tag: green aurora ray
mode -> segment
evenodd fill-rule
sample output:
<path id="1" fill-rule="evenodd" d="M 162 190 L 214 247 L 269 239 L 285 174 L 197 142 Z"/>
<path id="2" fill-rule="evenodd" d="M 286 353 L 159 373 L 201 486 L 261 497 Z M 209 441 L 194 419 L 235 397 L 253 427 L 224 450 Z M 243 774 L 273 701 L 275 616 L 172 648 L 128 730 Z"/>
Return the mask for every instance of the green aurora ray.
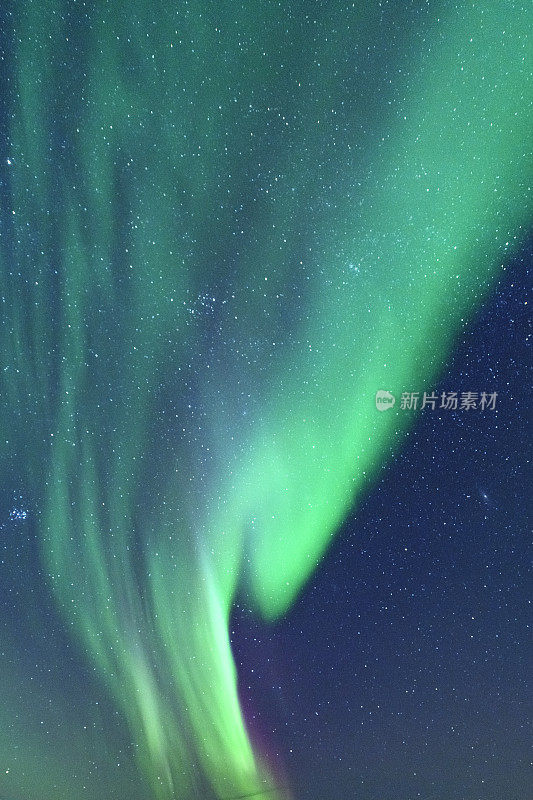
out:
<path id="1" fill-rule="evenodd" d="M 410 413 L 375 411 L 374 392 L 430 389 L 459 331 L 482 301 L 512 249 L 519 245 L 532 211 L 528 188 L 531 91 L 526 34 L 531 7 L 496 1 L 399 4 L 386 21 L 379 3 L 244 2 L 43 2 L 18 3 L 8 69 L 9 163 L 2 166 L 9 197 L 2 216 L 1 279 L 1 468 L 6 476 L 15 452 L 25 463 L 24 481 L 39 499 L 42 566 L 66 626 L 98 675 L 134 740 L 139 774 L 156 800 L 253 795 L 274 787 L 274 773 L 253 747 L 240 709 L 228 622 L 236 597 L 271 622 L 287 612 L 377 469 L 399 444 Z M 79 744 L 74 729 L 63 751 L 50 754 L 46 775 L 35 766 L 40 744 L 21 730 L 17 744 L 26 762 L 5 788 L 50 800 L 76 796 L 71 755 Z M 4 674 L 0 716 L 14 716 L 12 689 L 18 678 Z M 0 731 L 0 754 L 11 746 Z M 278 789 L 264 797 L 289 797 Z"/>

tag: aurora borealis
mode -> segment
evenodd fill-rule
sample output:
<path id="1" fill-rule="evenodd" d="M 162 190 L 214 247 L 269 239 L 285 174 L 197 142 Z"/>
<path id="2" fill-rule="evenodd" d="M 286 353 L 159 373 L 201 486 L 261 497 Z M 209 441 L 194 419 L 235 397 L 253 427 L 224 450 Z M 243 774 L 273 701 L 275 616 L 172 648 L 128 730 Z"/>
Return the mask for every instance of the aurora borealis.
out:
<path id="1" fill-rule="evenodd" d="M 269 624 L 284 619 L 301 595 L 349 513 L 354 514 L 384 465 L 398 452 L 416 415 L 376 412 L 375 393 L 433 386 L 457 340 L 500 277 L 502 264 L 524 245 L 531 216 L 531 49 L 526 34 L 532 9 L 530 3 L 478 2 L 340 3 L 280 2 L 23 1 L 3 13 L 0 294 L 1 298 L 0 465 L 6 494 L 21 492 L 32 507 L 34 577 L 24 576 L 21 605 L 0 633 L 0 796 L 32 800 L 227 800 L 238 797 L 298 798 L 298 790 L 286 787 L 284 759 L 276 760 L 242 710 L 229 624 L 236 603 Z M 56 620 L 42 650 L 44 664 L 66 646 L 75 654 L 63 687 L 44 677 L 34 697 L 52 697 L 60 723 L 45 752 L 28 698 L 28 680 L 17 634 L 43 624 L 31 598 L 46 596 Z M 89 737 L 96 690 L 110 741 L 129 741 L 129 752 L 118 757 L 104 737 Z M 99 767 L 83 773 L 88 750 Z"/>

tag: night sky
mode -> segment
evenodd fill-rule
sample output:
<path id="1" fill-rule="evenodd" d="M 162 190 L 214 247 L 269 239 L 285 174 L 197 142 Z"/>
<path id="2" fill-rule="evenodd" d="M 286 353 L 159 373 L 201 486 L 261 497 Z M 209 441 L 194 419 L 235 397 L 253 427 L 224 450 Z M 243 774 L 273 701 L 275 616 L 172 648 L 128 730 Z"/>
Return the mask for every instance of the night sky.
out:
<path id="1" fill-rule="evenodd" d="M 0 800 L 341 800 L 530 800 L 531 620 L 527 596 L 531 551 L 531 202 L 532 52 L 526 36 L 533 9 L 527 2 L 204 2 L 23 0 L 0 8 Z M 395 405 L 377 409 L 383 392 Z"/>
<path id="2" fill-rule="evenodd" d="M 334 547 L 289 616 L 272 630 L 254 623 L 243 609 L 236 614 L 233 627 L 244 699 L 257 698 L 259 727 L 269 733 L 289 766 L 301 798 L 421 798 L 449 800 L 529 798 L 531 790 L 531 605 L 531 467 L 527 447 L 531 438 L 530 377 L 530 322 L 532 246 L 528 246 L 506 270 L 504 279 L 458 344 L 435 388 L 438 393 L 460 386 L 487 387 L 500 393 L 501 403 L 490 425 L 478 413 L 423 411 L 411 430 L 406 444 L 393 463 L 387 463 L 359 510 L 348 518 Z"/>

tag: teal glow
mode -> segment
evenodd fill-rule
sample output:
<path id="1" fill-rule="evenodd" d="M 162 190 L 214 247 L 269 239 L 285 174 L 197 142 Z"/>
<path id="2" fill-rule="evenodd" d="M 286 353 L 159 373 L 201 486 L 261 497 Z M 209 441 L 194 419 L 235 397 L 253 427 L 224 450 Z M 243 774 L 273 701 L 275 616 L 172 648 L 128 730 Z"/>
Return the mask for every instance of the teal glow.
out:
<path id="1" fill-rule="evenodd" d="M 157 800 L 243 797 L 271 789 L 270 798 L 287 798 L 272 767 L 254 747 L 240 707 L 229 630 L 230 615 L 237 596 L 269 621 L 286 614 L 316 568 L 341 523 L 370 484 L 378 467 L 396 450 L 412 417 L 399 411 L 377 413 L 374 392 L 430 389 L 456 336 L 485 297 L 506 258 L 519 245 L 531 214 L 529 147 L 531 87 L 527 67 L 527 12 L 499 1 L 446 5 L 424 22 L 424 47 L 411 30 L 402 31 L 401 51 L 368 77 L 369 95 L 358 99 L 351 89 L 358 53 L 380 37 L 380 3 L 319 9 L 317 38 L 307 4 L 110 2 L 83 11 L 79 4 L 21 2 L 16 21 L 9 182 L 13 196 L 2 226 L 10 235 L 2 250 L 1 465 L 6 475 L 13 450 L 27 461 L 27 477 L 42 505 L 39 526 L 43 570 L 66 626 L 129 732 L 142 785 Z M 45 781 L 35 765 L 43 745 L 20 731 L 17 747 L 25 752 L 24 765 L 5 747 L 14 765 L 2 779 L 8 792 L 43 792 L 42 800 L 76 796 L 79 789 L 67 765 L 84 741 L 79 731 L 57 746 Z M 0 693 L 9 695 L 19 679 L 9 672 Z M 109 771 L 119 797 L 124 776 Z"/>

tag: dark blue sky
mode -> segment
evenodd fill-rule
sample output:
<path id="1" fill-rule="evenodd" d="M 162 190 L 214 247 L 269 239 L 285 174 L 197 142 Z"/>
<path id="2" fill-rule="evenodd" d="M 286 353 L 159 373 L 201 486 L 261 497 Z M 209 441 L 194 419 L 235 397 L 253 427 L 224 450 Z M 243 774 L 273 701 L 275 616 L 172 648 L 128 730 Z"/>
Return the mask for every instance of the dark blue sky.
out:
<path id="1" fill-rule="evenodd" d="M 530 274 L 532 254 L 531 243 L 507 266 L 500 283 L 458 343 L 437 387 L 412 387 L 417 390 L 498 392 L 496 412 L 423 410 L 400 451 L 383 469 L 374 489 L 350 519 L 289 617 L 271 630 L 251 623 L 245 615 L 235 617 L 234 633 L 244 701 L 253 711 L 252 725 L 275 740 L 303 800 L 354 798 L 358 800 L 527 800 L 530 796 L 530 715 L 531 619 L 529 599 L 531 548 L 531 435 Z"/>

